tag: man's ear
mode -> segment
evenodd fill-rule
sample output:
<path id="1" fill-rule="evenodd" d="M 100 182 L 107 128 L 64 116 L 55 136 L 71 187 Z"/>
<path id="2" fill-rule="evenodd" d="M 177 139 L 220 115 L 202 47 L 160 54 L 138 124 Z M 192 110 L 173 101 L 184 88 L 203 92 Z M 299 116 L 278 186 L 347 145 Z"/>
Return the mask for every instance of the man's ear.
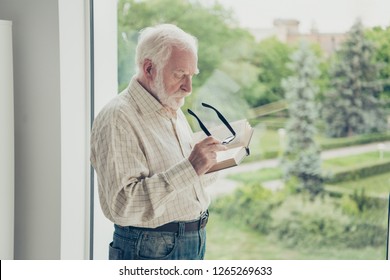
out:
<path id="1" fill-rule="evenodd" d="M 153 80 L 154 76 L 155 68 L 151 60 L 150 59 L 146 59 L 143 64 L 143 71 L 144 77 L 145 77 L 149 80 Z"/>

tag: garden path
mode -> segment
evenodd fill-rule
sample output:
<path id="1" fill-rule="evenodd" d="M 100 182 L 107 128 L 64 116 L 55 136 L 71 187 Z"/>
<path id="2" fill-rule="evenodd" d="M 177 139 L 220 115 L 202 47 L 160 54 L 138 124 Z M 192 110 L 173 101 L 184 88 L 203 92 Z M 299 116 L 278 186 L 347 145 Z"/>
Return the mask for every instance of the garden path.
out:
<path id="1" fill-rule="evenodd" d="M 270 159 L 256 162 L 243 164 L 232 168 L 223 170 L 219 172 L 219 176 L 217 182 L 212 186 L 208 190 L 212 198 L 215 198 L 225 194 L 231 193 L 233 191 L 239 186 L 239 183 L 233 180 L 228 179 L 226 175 L 245 172 L 254 171 L 260 170 L 264 168 L 268 168 L 277 167 L 279 162 L 278 159 Z M 390 141 L 386 142 L 374 143 L 335 149 L 331 150 L 323 151 L 321 155 L 322 159 L 328 159 L 350 155 L 352 155 L 374 151 L 378 151 L 378 157 L 380 156 L 380 152 L 381 148 L 384 152 L 390 152 Z M 271 189 L 277 189 L 283 186 L 281 180 L 276 180 L 263 183 L 264 187 Z"/>

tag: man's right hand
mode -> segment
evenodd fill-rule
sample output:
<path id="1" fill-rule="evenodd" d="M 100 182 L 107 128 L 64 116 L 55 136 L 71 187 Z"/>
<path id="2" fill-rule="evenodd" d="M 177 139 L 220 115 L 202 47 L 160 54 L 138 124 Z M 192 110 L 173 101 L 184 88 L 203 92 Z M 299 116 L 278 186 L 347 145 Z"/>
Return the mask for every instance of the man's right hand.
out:
<path id="1" fill-rule="evenodd" d="M 227 150 L 226 146 L 222 145 L 220 141 L 210 136 L 201 141 L 195 145 L 188 159 L 192 165 L 198 175 L 202 175 L 206 173 L 217 161 L 217 152 Z"/>

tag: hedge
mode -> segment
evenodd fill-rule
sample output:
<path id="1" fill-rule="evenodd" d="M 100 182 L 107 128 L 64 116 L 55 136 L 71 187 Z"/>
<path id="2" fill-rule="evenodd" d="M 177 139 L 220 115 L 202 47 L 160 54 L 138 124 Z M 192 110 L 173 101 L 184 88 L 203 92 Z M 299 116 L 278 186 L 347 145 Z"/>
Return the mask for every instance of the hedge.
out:
<path id="1" fill-rule="evenodd" d="M 376 164 L 359 168 L 350 169 L 342 171 L 336 173 L 328 179 L 327 178 L 326 183 L 333 184 L 334 184 L 347 181 L 358 180 L 367 177 L 385 173 L 390 171 L 390 161 L 386 161 L 386 162 Z"/>

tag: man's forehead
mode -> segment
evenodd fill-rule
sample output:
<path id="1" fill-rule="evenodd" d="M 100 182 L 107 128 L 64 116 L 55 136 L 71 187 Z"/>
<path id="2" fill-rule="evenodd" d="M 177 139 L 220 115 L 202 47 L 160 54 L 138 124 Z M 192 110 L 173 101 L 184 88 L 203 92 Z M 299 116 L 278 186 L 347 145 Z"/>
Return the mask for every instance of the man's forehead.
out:
<path id="1" fill-rule="evenodd" d="M 171 66 L 171 70 L 180 72 L 184 72 L 186 74 L 192 73 L 196 73 L 198 72 L 197 63 L 197 58 L 195 54 L 191 51 L 187 50 L 181 50 L 174 48 L 172 52 L 171 56 L 168 62 Z"/>

